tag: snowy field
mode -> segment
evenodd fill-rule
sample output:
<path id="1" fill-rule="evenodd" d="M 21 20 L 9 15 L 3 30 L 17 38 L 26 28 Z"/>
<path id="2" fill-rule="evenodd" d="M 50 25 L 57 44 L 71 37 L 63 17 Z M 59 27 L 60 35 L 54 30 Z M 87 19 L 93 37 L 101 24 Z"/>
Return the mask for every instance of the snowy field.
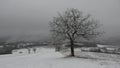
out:
<path id="1" fill-rule="evenodd" d="M 80 58 L 70 57 L 66 57 L 62 54 L 58 52 L 55 52 L 54 49 L 50 48 L 42 48 L 38 51 L 40 51 L 39 53 L 23 54 L 17 54 L 1 55 L 0 58 L 0 68 L 120 68 L 120 63 L 119 61 L 109 60 L 92 59 Z M 118 60 L 120 60 L 119 58 Z M 82 56 L 82 53 L 81 54 Z"/>

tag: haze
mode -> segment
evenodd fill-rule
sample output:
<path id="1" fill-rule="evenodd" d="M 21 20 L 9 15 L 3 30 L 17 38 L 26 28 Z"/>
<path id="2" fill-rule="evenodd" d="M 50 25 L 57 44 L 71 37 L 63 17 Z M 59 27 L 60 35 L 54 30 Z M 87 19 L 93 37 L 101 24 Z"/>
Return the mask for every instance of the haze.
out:
<path id="1" fill-rule="evenodd" d="M 104 25 L 101 28 L 106 32 L 106 36 L 109 36 L 120 35 L 120 0 L 0 0 L 0 37 L 5 36 L 12 35 L 10 36 L 19 35 L 48 35 L 49 33 L 49 29 L 48 24 L 52 19 L 52 17 L 57 15 L 57 12 L 61 12 L 67 9 L 68 8 L 76 8 L 85 13 L 89 13 L 90 14 L 102 23 Z"/>

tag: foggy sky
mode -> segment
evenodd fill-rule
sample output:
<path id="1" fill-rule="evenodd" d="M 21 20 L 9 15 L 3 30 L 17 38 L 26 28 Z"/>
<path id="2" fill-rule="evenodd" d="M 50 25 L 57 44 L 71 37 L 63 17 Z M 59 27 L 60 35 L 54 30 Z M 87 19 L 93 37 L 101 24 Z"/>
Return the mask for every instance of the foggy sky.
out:
<path id="1" fill-rule="evenodd" d="M 0 0 L 0 36 L 15 35 L 47 35 L 49 32 L 48 24 L 52 19 L 52 17 L 57 15 L 57 12 L 61 12 L 67 9 L 68 8 L 76 8 L 85 13 L 88 13 L 95 17 L 98 20 L 103 24 L 102 28 L 106 33 L 106 34 L 110 36 L 115 35 L 120 35 L 120 0 Z"/>

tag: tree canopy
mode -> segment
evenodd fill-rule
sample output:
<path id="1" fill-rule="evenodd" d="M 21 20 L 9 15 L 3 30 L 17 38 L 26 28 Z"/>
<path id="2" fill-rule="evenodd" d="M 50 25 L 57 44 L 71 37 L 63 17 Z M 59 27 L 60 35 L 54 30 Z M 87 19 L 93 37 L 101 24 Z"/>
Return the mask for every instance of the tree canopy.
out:
<path id="1" fill-rule="evenodd" d="M 64 14 L 58 13 L 58 16 L 54 17 L 53 18 L 53 19 L 50 23 L 51 30 L 50 30 L 52 33 L 53 37 L 57 39 L 66 40 L 66 39 L 70 41 L 71 45 L 71 55 L 74 56 L 74 42 L 79 39 L 81 38 L 90 39 L 95 37 L 101 34 L 101 32 L 99 32 L 96 30 L 99 26 L 100 28 L 100 23 L 92 18 L 90 14 L 84 15 L 83 16 L 83 12 L 79 11 L 78 9 L 72 8 L 70 9 L 68 9 L 64 12 L 62 13 Z"/>

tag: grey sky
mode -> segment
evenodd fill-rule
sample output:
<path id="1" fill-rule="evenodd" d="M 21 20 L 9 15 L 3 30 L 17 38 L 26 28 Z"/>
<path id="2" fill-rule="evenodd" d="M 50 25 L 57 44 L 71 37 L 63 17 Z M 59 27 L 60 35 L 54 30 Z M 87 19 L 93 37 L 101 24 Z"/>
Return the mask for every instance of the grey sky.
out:
<path id="1" fill-rule="evenodd" d="M 57 15 L 57 12 L 61 12 L 67 9 L 68 8 L 77 8 L 85 13 L 89 13 L 93 16 L 103 24 L 104 31 L 108 32 L 105 34 L 109 34 L 110 36 L 114 34 L 116 35 L 120 35 L 120 0 L 0 0 L 0 36 L 11 35 L 27 35 L 31 34 L 36 35 L 40 34 L 44 35 L 48 33 L 48 24 L 52 19 L 52 17 Z"/>

